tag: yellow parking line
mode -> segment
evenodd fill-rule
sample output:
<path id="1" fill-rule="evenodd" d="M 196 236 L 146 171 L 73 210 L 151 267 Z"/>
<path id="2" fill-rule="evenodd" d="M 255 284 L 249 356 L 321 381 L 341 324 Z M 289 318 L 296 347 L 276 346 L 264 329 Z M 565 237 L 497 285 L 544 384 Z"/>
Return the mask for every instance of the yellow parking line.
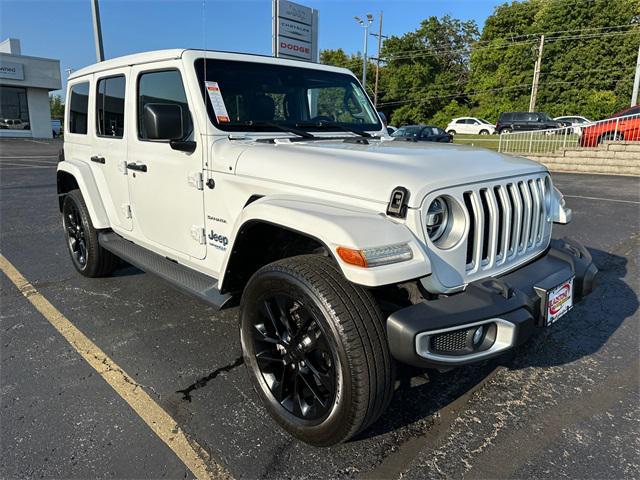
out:
<path id="1" fill-rule="evenodd" d="M 221 466 L 210 462 L 213 466 L 208 469 L 202 455 L 207 455 L 202 448 L 194 442 L 189 442 L 183 432 L 172 417 L 163 410 L 133 379 L 76 327 L 26 280 L 21 273 L 0 253 L 0 269 L 18 289 L 67 341 L 102 377 L 129 405 L 148 426 L 178 457 L 198 479 L 222 478 L 229 479 L 233 477 Z"/>

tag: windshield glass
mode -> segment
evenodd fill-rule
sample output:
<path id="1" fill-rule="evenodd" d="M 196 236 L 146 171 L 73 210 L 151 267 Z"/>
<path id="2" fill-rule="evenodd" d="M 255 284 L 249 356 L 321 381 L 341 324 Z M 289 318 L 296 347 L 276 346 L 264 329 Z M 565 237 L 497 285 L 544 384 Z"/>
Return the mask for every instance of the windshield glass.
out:
<path id="1" fill-rule="evenodd" d="M 490 124 L 490 122 L 484 119 L 480 119 L 481 122 L 485 124 Z"/>
<path id="2" fill-rule="evenodd" d="M 402 127 L 392 134 L 392 136 L 396 137 L 409 136 L 416 136 L 419 134 L 423 127 L 417 126 L 410 126 L 406 127 Z"/>
<path id="3" fill-rule="evenodd" d="M 219 128 L 226 131 L 274 131 L 273 124 L 292 126 L 300 125 L 305 131 L 341 131 L 337 126 L 319 125 L 323 122 L 332 122 L 361 131 L 376 131 L 382 128 L 377 114 L 357 81 L 350 75 L 307 68 L 228 60 L 206 60 L 206 76 L 204 59 L 199 59 L 194 63 L 211 121 Z"/>

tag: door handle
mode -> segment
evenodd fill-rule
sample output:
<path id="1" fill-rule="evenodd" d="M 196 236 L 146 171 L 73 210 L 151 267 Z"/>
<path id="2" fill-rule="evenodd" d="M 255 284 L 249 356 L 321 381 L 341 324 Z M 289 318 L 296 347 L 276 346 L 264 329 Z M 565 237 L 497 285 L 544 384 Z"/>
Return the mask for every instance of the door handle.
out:
<path id="1" fill-rule="evenodd" d="M 147 172 L 147 165 L 143 164 L 131 163 L 127 163 L 127 169 L 142 172 Z"/>
<path id="2" fill-rule="evenodd" d="M 95 155 L 97 156 L 93 156 L 89 159 L 93 162 L 95 162 L 101 164 L 105 164 L 106 162 L 105 158 L 100 156 Z"/>

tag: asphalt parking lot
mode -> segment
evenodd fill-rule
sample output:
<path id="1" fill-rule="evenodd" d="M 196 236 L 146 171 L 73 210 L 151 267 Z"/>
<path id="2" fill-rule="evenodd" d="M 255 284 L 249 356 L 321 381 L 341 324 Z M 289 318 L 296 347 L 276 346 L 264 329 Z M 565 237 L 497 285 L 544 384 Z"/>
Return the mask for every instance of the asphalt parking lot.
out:
<path id="1" fill-rule="evenodd" d="M 554 237 L 571 236 L 587 245 L 601 272 L 599 289 L 559 322 L 513 353 L 491 362 L 425 377 L 403 378 L 388 413 L 352 442 L 321 450 L 297 442 L 278 428 L 261 406 L 240 363 L 236 307 L 219 313 L 131 266 L 118 270 L 114 276 L 102 279 L 84 279 L 73 270 L 63 239 L 56 196 L 55 169 L 59 141 L 1 140 L 0 145 L 0 252 L 55 308 L 131 376 L 133 388 L 141 388 L 174 419 L 212 471 L 240 478 L 434 478 L 445 477 L 490 478 L 518 477 L 640 478 L 640 358 L 639 293 L 640 178 L 561 174 L 552 175 L 574 212 L 573 224 L 555 228 Z M 2 273 L 0 304 L 0 474 L 1 478 L 44 477 L 191 478 L 193 473 Z"/>

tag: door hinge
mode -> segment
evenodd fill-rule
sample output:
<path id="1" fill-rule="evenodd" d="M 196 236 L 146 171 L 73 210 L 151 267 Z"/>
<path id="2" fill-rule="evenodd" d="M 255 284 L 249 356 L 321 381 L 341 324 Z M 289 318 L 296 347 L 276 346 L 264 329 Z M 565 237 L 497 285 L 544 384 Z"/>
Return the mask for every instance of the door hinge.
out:
<path id="1" fill-rule="evenodd" d="M 122 210 L 124 215 L 126 219 L 128 219 L 132 218 L 132 212 L 130 204 L 123 204 L 122 206 Z"/>
<path id="2" fill-rule="evenodd" d="M 203 190 L 204 187 L 203 174 L 202 172 L 197 172 L 188 176 L 188 184 L 198 190 Z"/>
<path id="3" fill-rule="evenodd" d="M 126 160 L 122 160 L 118 162 L 118 171 L 124 175 L 127 175 L 127 162 Z"/>
<path id="4" fill-rule="evenodd" d="M 193 239 L 197 241 L 201 245 L 206 243 L 206 233 L 204 227 L 200 226 L 192 226 L 191 229 L 191 235 Z"/>

